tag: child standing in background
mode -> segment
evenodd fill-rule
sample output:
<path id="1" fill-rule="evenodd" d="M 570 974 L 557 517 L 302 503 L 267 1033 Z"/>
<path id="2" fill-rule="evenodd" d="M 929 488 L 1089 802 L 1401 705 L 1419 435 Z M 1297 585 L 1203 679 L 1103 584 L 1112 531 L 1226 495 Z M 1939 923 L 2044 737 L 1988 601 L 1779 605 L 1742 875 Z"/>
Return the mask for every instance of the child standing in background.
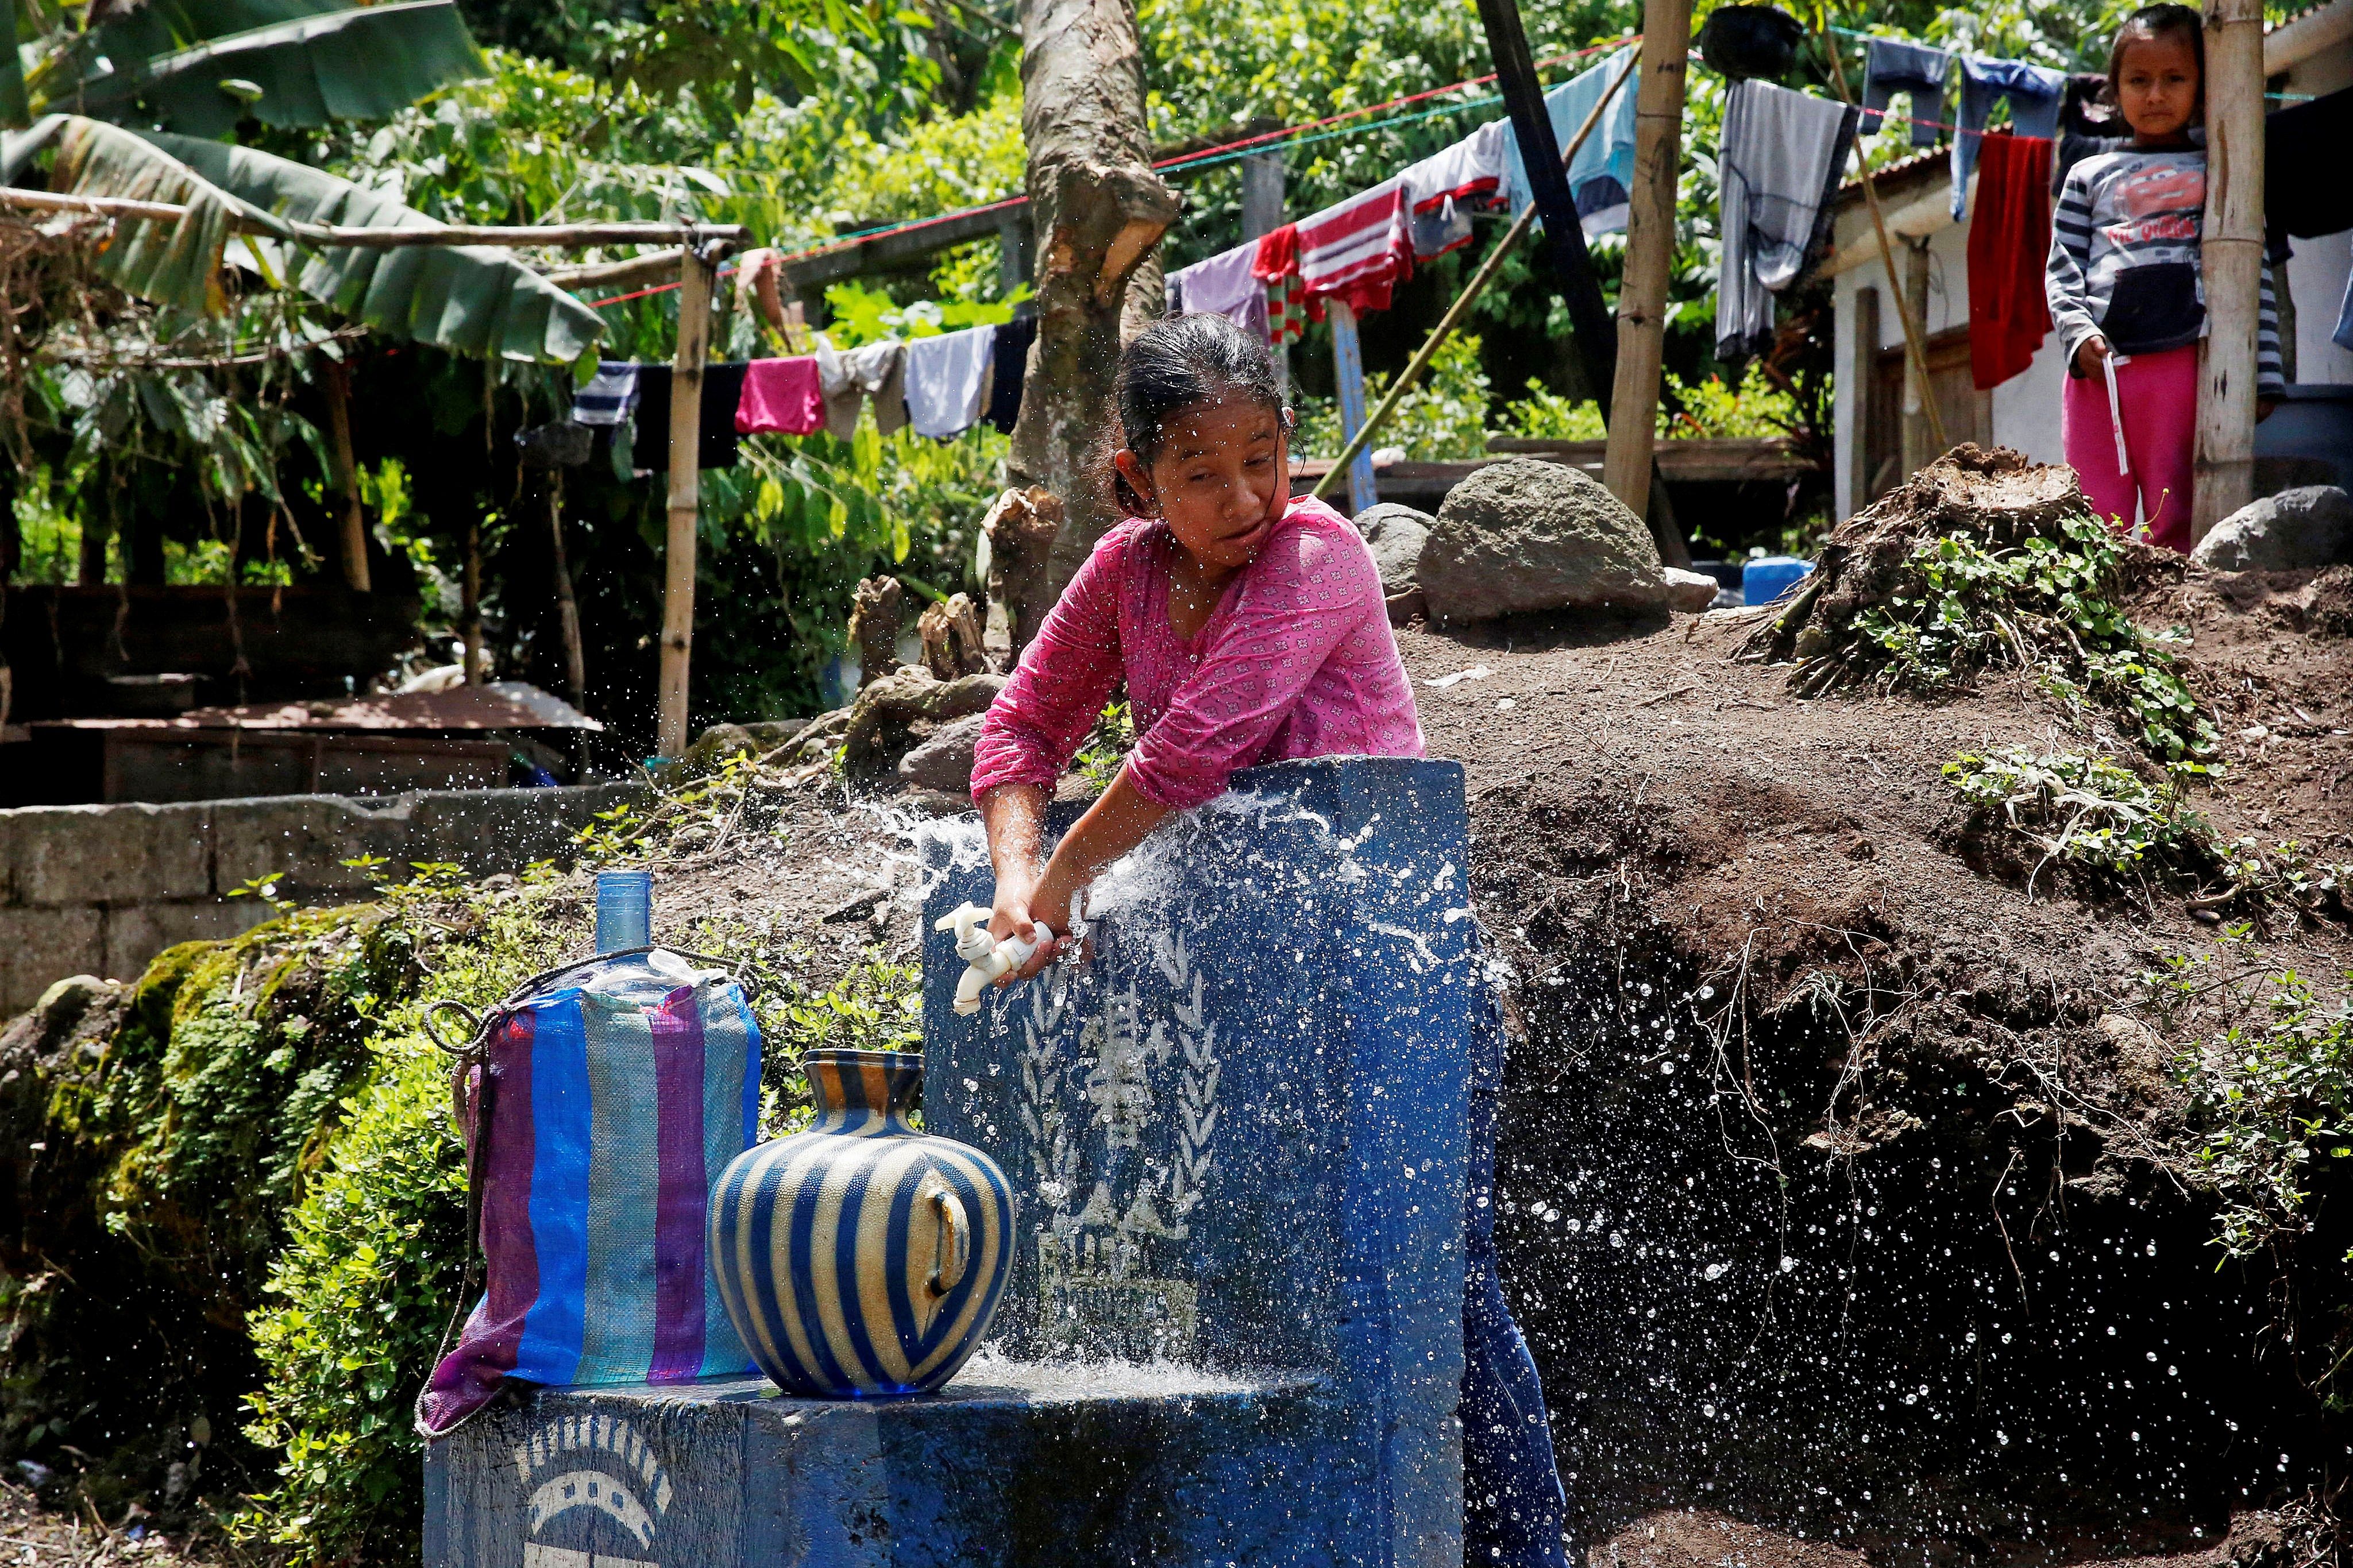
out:
<path id="1" fill-rule="evenodd" d="M 2071 370 L 2063 403 L 2063 449 L 2094 510 L 2131 531 L 2137 512 L 2150 542 L 2185 553 L 2190 548 L 2189 518 L 2199 388 L 2198 342 L 2207 330 L 2200 264 L 2205 184 L 2202 26 L 2197 9 L 2163 3 L 2134 11 L 2115 37 L 2108 68 L 2110 89 L 2134 137 L 2128 146 L 2084 160 L 2069 173 L 2056 207 L 2046 282 L 2049 307 Z M 2258 417 L 2266 416 L 2284 388 L 2272 279 L 2265 264 L 2258 328 Z"/>

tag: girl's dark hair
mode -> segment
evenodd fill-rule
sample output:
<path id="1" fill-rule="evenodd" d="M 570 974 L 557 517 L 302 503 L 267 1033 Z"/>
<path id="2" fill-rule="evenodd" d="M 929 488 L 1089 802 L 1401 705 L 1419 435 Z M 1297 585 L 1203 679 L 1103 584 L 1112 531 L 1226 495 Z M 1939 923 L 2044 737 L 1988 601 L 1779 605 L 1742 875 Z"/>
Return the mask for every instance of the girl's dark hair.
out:
<path id="1" fill-rule="evenodd" d="M 1236 396 L 1267 409 L 1286 413 L 1280 384 L 1267 343 L 1220 314 L 1187 313 L 1155 321 L 1134 335 L 1122 353 L 1114 396 L 1125 446 L 1148 466 L 1159 453 L 1166 425 L 1186 410 Z M 1145 510 L 1145 502 L 1113 469 L 1113 499 L 1131 516 Z"/>
<path id="2" fill-rule="evenodd" d="M 2130 14 L 2119 27 L 2113 40 L 2106 70 L 2111 100 L 2120 100 L 2119 79 L 2126 47 L 2133 41 L 2177 37 L 2186 38 L 2199 70 L 2200 101 L 2202 105 L 2204 61 L 2203 53 L 2203 17 L 2196 7 L 2180 4 L 2166 3 L 2143 6 Z"/>

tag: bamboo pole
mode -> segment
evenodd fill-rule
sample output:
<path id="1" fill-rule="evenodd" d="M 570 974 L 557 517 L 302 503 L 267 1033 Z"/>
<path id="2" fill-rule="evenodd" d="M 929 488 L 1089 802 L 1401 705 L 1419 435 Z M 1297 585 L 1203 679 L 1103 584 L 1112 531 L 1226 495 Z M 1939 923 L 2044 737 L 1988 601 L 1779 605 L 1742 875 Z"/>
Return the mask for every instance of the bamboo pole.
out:
<path id="1" fill-rule="evenodd" d="M 1643 31 L 1648 65 L 1637 91 L 1636 149 L 1624 267 L 1617 311 L 1619 348 L 1603 469 L 1604 485 L 1636 516 L 1648 515 L 1657 407 L 1662 364 L 1664 316 L 1675 238 L 1675 212 L 1689 48 L 1691 0 L 1645 0 Z"/>
<path id="2" fill-rule="evenodd" d="M 660 647 L 658 744 L 660 755 L 674 759 L 686 750 L 691 646 L 694 616 L 696 533 L 699 510 L 699 454 L 703 366 L 708 356 L 709 320 L 716 268 L 714 260 L 691 243 L 681 253 L 678 334 L 672 371 L 668 450 L 668 504 L 663 629 Z"/>
<path id="3" fill-rule="evenodd" d="M 340 520 L 343 575 L 347 586 L 356 593 L 371 593 L 371 574 L 366 552 L 366 539 L 351 435 L 348 373 L 342 362 L 331 359 L 324 361 L 324 385 L 329 422 L 330 451 L 335 484 L 343 498 Z"/>
<path id="4" fill-rule="evenodd" d="M 1321 499 L 1396 409 L 1514 249 L 1536 221 L 1536 210 L 1532 203 L 1513 223 L 1489 252 L 1439 324 L 1311 493 L 1311 499 Z M 1639 62 L 1643 46 L 1638 40 L 1625 66 L 1584 121 L 1562 158 L 1565 168 L 1572 163 Z"/>
<path id="5" fill-rule="evenodd" d="M 2207 174 L 2200 251 L 2209 329 L 2200 345 L 2197 441 L 2190 519 L 2193 543 L 2253 498 L 2260 289 L 2263 276 L 2264 153 L 2263 11 L 2261 0 L 2209 0 L 2205 7 Z"/>
<path id="6" fill-rule="evenodd" d="M 575 289 L 596 287 L 618 287 L 655 279 L 666 280 L 675 276 L 681 262 L 680 249 L 674 247 L 624 259 L 552 269 L 543 275 L 546 281 L 560 289 Z"/>
<path id="7" fill-rule="evenodd" d="M 386 249 L 449 246 L 582 247 L 628 244 L 681 245 L 696 239 L 738 241 L 744 236 L 744 226 L 650 222 L 614 222 L 539 226 L 423 225 L 396 228 L 321 225 L 233 211 L 228 225 L 234 232 L 295 239 L 318 247 Z M 35 191 L 0 186 L 0 203 L 39 210 L 81 212 L 114 218 L 176 222 L 190 210 L 182 205 L 122 198 Z"/>
<path id="8" fill-rule="evenodd" d="M 1908 363 L 1920 388 L 1924 408 L 1939 454 L 1951 449 L 1940 412 L 1930 391 L 1923 332 L 1896 268 L 1881 201 L 1863 156 L 1859 136 L 1855 150 L 1857 168 L 1889 286 L 1902 326 Z M 1834 86 L 1841 100 L 1851 104 L 1855 102 L 1844 74 L 1841 58 L 1836 42 L 1824 28 L 1819 33 L 1831 66 Z"/>

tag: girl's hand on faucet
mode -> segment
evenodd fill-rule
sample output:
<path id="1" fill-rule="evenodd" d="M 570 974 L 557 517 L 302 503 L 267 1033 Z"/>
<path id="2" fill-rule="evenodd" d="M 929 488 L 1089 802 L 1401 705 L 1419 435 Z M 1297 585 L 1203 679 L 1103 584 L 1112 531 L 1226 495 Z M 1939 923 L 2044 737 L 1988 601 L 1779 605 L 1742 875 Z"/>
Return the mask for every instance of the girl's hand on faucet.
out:
<path id="1" fill-rule="evenodd" d="M 1030 913 L 1030 902 L 1036 885 L 1034 878 L 1017 879 L 1000 876 L 995 894 L 988 931 L 1000 942 L 1012 936 L 1039 944 L 1023 965 L 1008 972 L 993 983 L 1002 989 L 1039 973 L 1052 958 L 1060 943 L 1051 940 L 1038 942 L 1040 936 L 1050 936 L 1050 928 L 1041 928 Z"/>

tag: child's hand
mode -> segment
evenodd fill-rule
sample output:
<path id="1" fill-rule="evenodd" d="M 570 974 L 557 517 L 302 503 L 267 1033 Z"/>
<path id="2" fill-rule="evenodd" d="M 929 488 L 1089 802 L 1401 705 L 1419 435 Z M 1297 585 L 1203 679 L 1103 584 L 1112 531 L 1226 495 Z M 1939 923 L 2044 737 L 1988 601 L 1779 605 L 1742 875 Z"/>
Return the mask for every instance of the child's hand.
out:
<path id="1" fill-rule="evenodd" d="M 2111 351 L 2104 336 L 2095 334 L 2083 341 L 2075 353 L 2075 370 L 2077 374 L 2088 377 L 2097 374 L 2102 362 L 2109 357 Z"/>
<path id="2" fill-rule="evenodd" d="M 2267 420 L 2278 406 L 2278 399 L 2258 398 L 2256 405 L 2256 416 L 2258 423 Z"/>

